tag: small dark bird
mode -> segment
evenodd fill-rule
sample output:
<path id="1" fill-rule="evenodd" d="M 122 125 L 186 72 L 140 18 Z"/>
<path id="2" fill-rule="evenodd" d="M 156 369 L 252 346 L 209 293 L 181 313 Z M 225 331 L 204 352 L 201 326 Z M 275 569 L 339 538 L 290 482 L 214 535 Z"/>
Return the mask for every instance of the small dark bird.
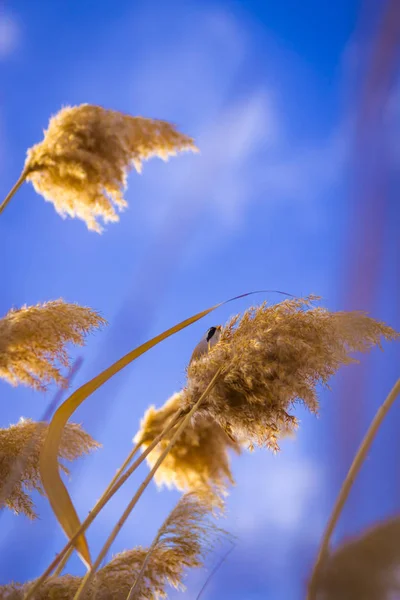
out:
<path id="1" fill-rule="evenodd" d="M 215 335 L 217 331 L 221 329 L 220 326 L 214 326 L 210 328 L 209 328 L 207 332 L 206 337 L 207 342 L 210 342 L 211 338 L 213 338 Z"/>
<path id="2" fill-rule="evenodd" d="M 213 346 L 219 341 L 221 334 L 222 326 L 218 325 L 209 328 L 206 333 L 202 340 L 198 343 L 194 350 L 190 359 L 189 364 L 194 360 L 207 353 L 210 349 Z"/>

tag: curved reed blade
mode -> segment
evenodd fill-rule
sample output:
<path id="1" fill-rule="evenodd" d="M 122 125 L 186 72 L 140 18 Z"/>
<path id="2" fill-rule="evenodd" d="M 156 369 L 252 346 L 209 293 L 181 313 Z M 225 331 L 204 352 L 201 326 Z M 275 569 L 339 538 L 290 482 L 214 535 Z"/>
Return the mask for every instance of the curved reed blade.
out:
<path id="1" fill-rule="evenodd" d="M 67 422 L 77 408 L 95 391 L 117 373 L 129 364 L 162 341 L 201 319 L 216 309 L 232 301 L 257 293 L 262 291 L 254 291 L 237 296 L 198 313 L 156 336 L 128 353 L 98 375 L 75 391 L 56 411 L 50 424 L 40 457 L 40 472 L 43 486 L 53 511 L 62 528 L 70 540 L 80 527 L 80 521 L 67 489 L 60 476 L 57 462 L 58 450 L 63 430 Z M 84 534 L 80 534 L 74 545 L 86 567 L 91 565 L 91 560 L 88 545 Z"/>

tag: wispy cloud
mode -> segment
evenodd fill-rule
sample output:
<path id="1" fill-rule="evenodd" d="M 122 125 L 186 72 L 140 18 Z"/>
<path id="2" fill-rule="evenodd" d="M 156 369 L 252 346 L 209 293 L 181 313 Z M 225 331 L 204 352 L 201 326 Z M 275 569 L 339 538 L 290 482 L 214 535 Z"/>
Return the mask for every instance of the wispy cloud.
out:
<path id="1" fill-rule="evenodd" d="M 199 134 L 196 139 L 201 152 L 200 156 L 195 156 L 183 165 L 172 165 L 163 174 L 163 190 L 169 201 L 164 210 L 169 212 L 181 204 L 190 205 L 194 214 L 207 212 L 228 230 L 239 227 L 243 212 L 256 193 L 255 177 L 260 167 L 260 154 L 268 150 L 275 142 L 278 136 L 278 127 L 270 96 L 266 90 L 256 89 L 244 98 L 229 102 L 223 109 L 207 118 L 197 127 Z M 163 212 L 149 209 L 148 216 L 150 223 L 157 224 L 162 221 Z M 151 193 L 147 196 L 159 203 L 158 195 Z"/>
<path id="2" fill-rule="evenodd" d="M 19 44 L 21 33 L 20 27 L 15 17 L 0 10 L 0 60 L 5 60 L 15 51 Z"/>
<path id="3" fill-rule="evenodd" d="M 265 211 L 275 214 L 281 205 L 285 211 L 290 204 L 299 207 L 299 218 L 309 227 L 313 219 L 319 223 L 321 212 L 325 206 L 324 197 L 341 179 L 347 151 L 347 133 L 340 125 L 324 138 L 295 140 L 285 116 L 285 92 L 253 78 L 248 67 L 256 53 L 256 48 L 245 23 L 240 23 L 228 12 L 199 8 L 189 30 L 173 28 L 172 34 L 180 41 L 174 44 L 165 43 L 162 54 L 144 56 L 131 85 L 132 94 L 139 106 L 147 106 L 150 113 L 179 116 L 179 125 L 188 124 L 200 147 L 201 155 L 170 162 L 168 166 L 151 165 L 153 177 L 147 172 L 140 184 L 141 196 L 147 200 L 135 199 L 135 210 L 151 229 L 162 227 L 166 216 L 182 208 L 186 212 L 192 212 L 192 220 L 208 219 L 211 231 L 209 242 L 213 247 L 212 232 L 214 226 L 219 241 L 246 226 L 246 213 L 251 206 L 258 205 Z M 162 180 L 162 199 L 160 203 L 160 184 Z"/>
<path id="4" fill-rule="evenodd" d="M 306 517 L 310 512 L 310 507 L 320 495 L 323 488 L 324 482 L 319 464 L 296 451 L 275 457 L 248 457 L 252 460 L 251 468 L 241 464 L 237 478 L 240 484 L 233 492 L 233 501 L 235 506 L 251 506 L 251 510 L 240 512 L 240 516 L 235 519 L 235 534 L 244 536 L 249 539 L 259 535 L 260 531 L 271 530 L 271 535 L 286 534 L 292 538 L 300 534 L 304 537 L 305 531 L 304 522 Z M 310 541 L 316 539 L 320 532 L 321 515 L 315 514 L 313 521 L 307 520 L 307 533 L 310 537 Z"/>

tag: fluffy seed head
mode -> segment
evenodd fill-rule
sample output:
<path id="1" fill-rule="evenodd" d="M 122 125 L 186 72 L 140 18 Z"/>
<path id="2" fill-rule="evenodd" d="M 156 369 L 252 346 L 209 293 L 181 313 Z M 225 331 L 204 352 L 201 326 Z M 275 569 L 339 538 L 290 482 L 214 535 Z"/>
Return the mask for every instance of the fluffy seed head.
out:
<path id="1" fill-rule="evenodd" d="M 325 600 L 380 600 L 392 598 L 396 598 L 400 590 L 399 576 L 400 560 L 399 538 L 400 534 L 400 519 L 396 517 L 383 522 L 368 530 L 358 537 L 343 544 L 329 557 L 317 583 L 317 598 Z"/>
<path id="2" fill-rule="evenodd" d="M 241 440 L 246 439 L 251 448 L 254 443 L 278 451 L 278 438 L 297 426 L 296 418 L 289 412 L 296 401 L 302 401 L 313 413 L 317 412 L 318 406 L 316 387 L 318 383 L 326 385 L 330 377 L 335 374 L 341 365 L 357 362 L 349 353 L 366 351 L 375 345 L 379 345 L 382 337 L 389 340 L 399 338 L 399 334 L 386 325 L 371 318 L 360 312 L 331 312 L 322 308 L 313 308 L 311 304 L 315 297 L 303 299 L 286 300 L 273 306 L 261 305 L 233 318 L 222 331 L 220 340 L 207 354 L 192 362 L 187 369 L 187 384 L 182 401 L 183 408 L 193 406 L 218 369 L 223 366 L 223 373 L 199 410 L 199 414 L 208 415 L 221 425 L 223 429 Z"/>
<path id="3" fill-rule="evenodd" d="M 10 310 L 6 316 L 0 320 L 0 377 L 6 380 L 13 385 L 24 384 L 43 391 L 51 380 L 66 387 L 67 382 L 60 372 L 60 365 L 68 367 L 69 363 L 68 355 L 65 347 L 68 342 L 83 346 L 85 335 L 94 329 L 98 328 L 106 322 L 100 315 L 91 309 L 57 300 L 34 306 L 25 306 L 20 309 Z"/>
<path id="4" fill-rule="evenodd" d="M 146 568 L 153 563 L 157 564 L 157 553 L 163 553 L 170 567 L 175 570 L 175 577 L 170 581 L 171 585 L 177 588 L 184 589 L 181 580 L 184 567 L 191 568 L 201 567 L 204 559 L 208 552 L 213 548 L 215 540 L 227 533 L 223 529 L 217 528 L 214 522 L 210 519 L 212 508 L 209 495 L 202 492 L 200 494 L 190 493 L 183 496 L 159 529 L 155 538 L 142 565 L 138 578 L 135 582 L 134 597 L 142 597 L 140 593 L 143 587 L 143 581 L 146 575 Z"/>
<path id="5" fill-rule="evenodd" d="M 7 428 L 0 430 L 0 507 L 6 507 L 18 514 L 22 513 L 31 518 L 36 518 L 33 503 L 27 492 L 36 490 L 44 494 L 40 479 L 39 462 L 40 453 L 48 430 L 48 425 L 43 422 L 34 422 L 28 419 L 21 419 L 18 423 Z M 98 443 L 77 424 L 68 423 L 64 429 L 60 446 L 59 458 L 72 461 L 98 447 Z M 68 469 L 64 465 L 59 464 L 63 471 L 68 473 Z"/>
<path id="6" fill-rule="evenodd" d="M 227 486 L 234 483 L 229 464 L 228 450 L 232 449 L 239 454 L 240 446 L 228 437 L 218 424 L 207 416 L 201 416 L 184 430 L 155 474 L 155 480 L 157 484 L 176 488 L 181 491 L 189 491 L 204 490 L 216 505 L 221 505 L 223 495 L 225 495 Z M 182 396 L 181 392 L 174 394 L 158 411 L 153 405 L 147 410 L 141 423 L 141 428 L 134 439 L 135 443 L 143 440 L 142 448 L 147 448 L 157 435 L 161 433 L 180 406 Z M 147 457 L 148 465 L 152 468 L 167 445 L 173 434 L 174 428 L 155 448 Z"/>
<path id="7" fill-rule="evenodd" d="M 141 580 L 138 597 L 142 600 L 157 600 L 167 597 L 166 587 L 168 585 L 180 590 L 184 589 L 182 581 L 186 569 L 202 567 L 205 553 L 212 547 L 213 536 L 220 531 L 209 520 L 210 508 L 200 500 L 190 495 L 183 498 L 159 531 L 157 544 L 148 562 Z M 126 600 L 131 588 L 135 582 L 148 552 L 145 548 L 138 547 L 118 554 L 104 567 L 96 573 L 88 590 L 83 596 L 84 600 Z M 72 600 L 83 578 L 69 575 L 60 577 L 50 577 L 35 594 L 35 600 Z M 0 598 L 6 600 L 21 600 L 33 582 L 24 585 L 14 584 L 0 586 Z"/>
<path id="8" fill-rule="evenodd" d="M 88 104 L 64 108 L 51 119 L 43 141 L 28 150 L 25 165 L 27 180 L 31 181 L 36 191 L 53 204 L 57 212 L 63 217 L 77 217 L 85 222 L 89 230 L 102 231 L 98 218 L 108 223 L 120 220 L 114 208 L 121 210 L 128 205 L 123 197 L 128 171 L 132 166 L 141 171 L 142 162 L 156 155 L 164 160 L 182 150 L 196 150 L 193 139 L 178 132 L 172 124 L 164 121 L 126 115 L 119 112 Z"/>

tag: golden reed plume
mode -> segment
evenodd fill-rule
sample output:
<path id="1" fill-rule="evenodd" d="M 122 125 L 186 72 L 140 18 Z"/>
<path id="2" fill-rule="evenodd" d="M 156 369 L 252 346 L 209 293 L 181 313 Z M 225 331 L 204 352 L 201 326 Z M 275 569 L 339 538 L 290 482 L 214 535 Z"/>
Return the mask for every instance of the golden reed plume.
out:
<path id="1" fill-rule="evenodd" d="M 183 497 L 162 526 L 156 537 L 156 541 L 150 549 L 138 547 L 118 554 L 105 566 L 98 571 L 82 597 L 86 600 L 126 600 L 134 585 L 137 584 L 134 597 L 141 600 L 156 600 L 160 598 L 167 598 L 166 588 L 168 585 L 180 590 L 184 590 L 183 579 L 186 569 L 202 567 L 205 555 L 212 548 L 213 540 L 221 531 L 210 520 L 210 507 L 202 497 L 190 494 Z M 82 582 L 82 577 L 66 575 L 59 577 L 50 577 L 35 593 L 35 600 L 73 600 Z M 0 586 L 0 599 L 5 600 L 23 600 L 24 596 L 36 582 L 32 581 L 25 584 L 11 584 Z"/>
<path id="2" fill-rule="evenodd" d="M 36 517 L 33 503 L 27 492 L 34 490 L 44 493 L 41 483 L 39 468 L 39 457 L 48 428 L 47 424 L 43 422 L 34 422 L 28 419 L 21 419 L 18 423 L 7 428 L 0 430 L 0 507 L 6 507 L 18 514 L 22 513 L 31 518 Z M 82 429 L 80 425 L 69 422 L 63 432 L 59 453 L 59 458 L 72 461 L 100 446 L 93 438 Z M 66 466 L 60 463 L 60 467 L 65 473 L 69 472 Z"/>
<path id="3" fill-rule="evenodd" d="M 160 528 L 154 540 L 147 553 L 140 570 L 126 600 L 139 600 L 143 597 L 143 581 L 146 576 L 147 568 L 151 568 L 154 556 L 154 564 L 157 564 L 156 554 L 163 551 L 168 558 L 170 568 L 181 574 L 178 581 L 170 583 L 176 588 L 183 590 L 185 589 L 181 581 L 184 568 L 198 568 L 203 566 L 203 561 L 208 552 L 213 548 L 214 542 L 226 532 L 216 526 L 210 517 L 213 504 L 212 498 L 205 492 L 185 494 L 180 500 Z"/>
<path id="4" fill-rule="evenodd" d="M 295 402 L 301 401 L 314 413 L 318 411 L 317 383 L 325 384 L 341 365 L 357 362 L 349 353 L 366 351 L 375 345 L 380 345 L 380 338 L 392 340 L 400 337 L 392 328 L 359 312 L 331 312 L 322 308 L 311 308 L 315 296 L 303 299 L 287 300 L 272 306 L 262 305 L 248 310 L 241 316 L 235 316 L 222 330 L 220 339 L 207 354 L 192 362 L 187 369 L 187 383 L 182 400 L 182 408 L 192 407 L 216 371 L 222 367 L 223 373 L 201 407 L 198 413 L 213 418 L 230 435 L 241 441 L 246 440 L 251 448 L 254 444 L 278 450 L 278 438 L 297 426 L 297 419 L 289 412 Z"/>
<path id="5" fill-rule="evenodd" d="M 115 209 L 122 210 L 127 206 L 123 194 L 127 181 L 127 173 L 132 166 L 140 173 L 143 161 L 157 156 L 165 160 L 170 156 L 185 150 L 197 151 L 193 139 L 178 132 L 175 126 L 165 121 L 141 117 L 135 117 L 93 105 L 84 104 L 74 107 L 65 107 L 51 118 L 43 140 L 28 150 L 24 169 L 18 181 L 0 207 L 0 214 L 24 180 L 32 182 L 36 191 L 53 204 L 57 212 L 63 217 L 69 216 L 83 220 L 89 229 L 101 233 L 100 218 L 106 223 L 120 220 Z"/>
<path id="6" fill-rule="evenodd" d="M 104 319 L 96 312 L 88 308 L 74 304 L 66 303 L 62 299 L 32 306 L 25 306 L 20 309 L 12 309 L 0 321 L 0 377 L 6 380 L 13 385 L 24 384 L 39 390 L 44 390 L 49 382 L 54 382 L 60 385 L 67 386 L 67 380 L 60 374 L 60 365 L 68 367 L 70 363 L 66 348 L 67 343 L 83 345 L 86 334 L 106 323 Z"/>
<path id="7" fill-rule="evenodd" d="M 226 493 L 227 485 L 235 483 L 230 469 L 228 450 L 231 449 L 240 454 L 240 447 L 238 443 L 231 440 L 217 423 L 207 416 L 201 416 L 189 425 L 177 440 L 155 474 L 155 482 L 160 486 L 164 484 L 169 488 L 174 487 L 183 492 L 204 490 L 216 505 L 222 506 L 222 498 Z M 141 442 L 141 446 L 145 449 L 149 446 L 156 436 L 160 434 L 179 409 L 182 398 L 182 392 L 174 394 L 159 410 L 152 406 L 147 410 L 141 422 L 141 428 L 133 440 L 137 443 Z M 148 456 L 146 460 L 152 469 L 159 457 L 167 446 L 174 432 L 174 428 L 163 439 Z"/>

